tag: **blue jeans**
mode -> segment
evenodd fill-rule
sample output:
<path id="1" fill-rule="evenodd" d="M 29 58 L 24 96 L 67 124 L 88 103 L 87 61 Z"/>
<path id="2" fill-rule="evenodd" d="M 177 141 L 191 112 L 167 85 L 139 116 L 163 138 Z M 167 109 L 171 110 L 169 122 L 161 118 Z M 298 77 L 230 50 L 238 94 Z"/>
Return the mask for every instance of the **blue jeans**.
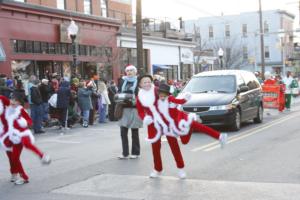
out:
<path id="1" fill-rule="evenodd" d="M 102 123 L 106 121 L 106 114 L 107 104 L 103 104 L 99 107 L 98 112 L 99 110 L 99 123 Z"/>
<path id="2" fill-rule="evenodd" d="M 48 102 L 44 102 L 43 104 L 42 102 L 43 114 L 43 121 L 47 121 L 49 118 L 48 113 L 49 115 L 49 106 Z"/>
<path id="3" fill-rule="evenodd" d="M 83 123 L 84 121 L 87 122 L 89 121 L 89 118 L 90 110 L 83 110 L 82 113 L 83 119 Z"/>
<path id="4" fill-rule="evenodd" d="M 33 122 L 33 128 L 34 132 L 37 132 L 42 130 L 42 124 L 43 112 L 43 108 L 42 104 L 38 105 L 34 104 L 30 104 L 31 113 L 31 117 Z"/>

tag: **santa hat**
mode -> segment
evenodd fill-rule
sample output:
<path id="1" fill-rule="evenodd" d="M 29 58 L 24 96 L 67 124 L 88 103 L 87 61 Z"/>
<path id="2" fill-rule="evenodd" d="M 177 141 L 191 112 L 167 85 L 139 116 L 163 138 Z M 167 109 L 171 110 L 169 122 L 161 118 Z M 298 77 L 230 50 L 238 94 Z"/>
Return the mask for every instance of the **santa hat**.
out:
<path id="1" fill-rule="evenodd" d="M 125 72 L 126 72 L 130 70 L 134 70 L 135 74 L 137 72 L 137 68 L 133 65 L 128 65 L 127 67 L 126 65 Z"/>
<path id="2" fill-rule="evenodd" d="M 9 106 L 10 102 L 10 101 L 7 97 L 0 95 L 0 115 L 3 113 L 4 109 L 5 106 Z"/>

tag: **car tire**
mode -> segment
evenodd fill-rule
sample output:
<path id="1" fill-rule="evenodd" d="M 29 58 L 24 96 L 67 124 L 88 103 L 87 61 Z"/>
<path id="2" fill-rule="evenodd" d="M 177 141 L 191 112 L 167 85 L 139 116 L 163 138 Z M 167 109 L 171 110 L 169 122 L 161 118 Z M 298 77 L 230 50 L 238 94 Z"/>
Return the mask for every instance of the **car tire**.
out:
<path id="1" fill-rule="evenodd" d="M 263 119 L 263 108 L 261 105 L 258 107 L 257 116 L 253 119 L 254 123 L 262 123 Z"/>
<path id="2" fill-rule="evenodd" d="M 232 122 L 231 128 L 233 131 L 237 131 L 240 130 L 241 126 L 241 116 L 240 111 L 238 108 L 235 112 L 234 119 L 233 124 Z"/>

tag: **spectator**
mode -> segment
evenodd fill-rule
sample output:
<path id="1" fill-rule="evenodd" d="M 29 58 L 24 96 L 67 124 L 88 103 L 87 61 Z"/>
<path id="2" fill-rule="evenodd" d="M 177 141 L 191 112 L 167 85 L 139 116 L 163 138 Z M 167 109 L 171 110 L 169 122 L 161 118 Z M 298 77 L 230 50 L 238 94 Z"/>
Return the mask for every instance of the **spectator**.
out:
<path id="1" fill-rule="evenodd" d="M 16 87 L 13 92 L 13 98 L 19 99 L 22 106 L 24 106 L 24 104 L 28 102 L 23 85 L 21 80 L 18 80 L 16 84 Z"/>
<path id="2" fill-rule="evenodd" d="M 39 80 L 34 80 L 36 81 L 32 81 L 32 85 L 30 88 L 31 103 L 30 106 L 31 112 L 31 116 L 33 123 L 33 129 L 35 134 L 39 134 L 44 133 L 46 132 L 42 130 L 42 120 L 41 116 L 43 116 L 43 110 L 42 103 L 43 103 L 41 94 L 39 89 L 38 88 Z"/>
<path id="3" fill-rule="evenodd" d="M 111 104 L 110 99 L 109 101 L 108 93 L 107 89 L 106 84 L 103 80 L 100 79 L 98 82 L 98 94 L 100 94 L 100 98 L 99 96 L 98 101 L 99 99 L 98 104 L 99 122 L 100 123 L 105 123 L 106 121 L 106 116 L 107 106 Z"/>
<path id="4" fill-rule="evenodd" d="M 81 110 L 83 119 L 82 122 L 82 126 L 86 128 L 88 127 L 89 121 L 89 115 L 90 111 L 92 108 L 92 104 L 91 99 L 92 91 L 91 87 L 89 90 L 86 86 L 86 84 L 83 80 L 79 85 L 78 94 L 78 105 Z"/>
<path id="5" fill-rule="evenodd" d="M 288 71 L 285 78 L 284 77 L 283 82 L 285 85 L 286 90 L 285 91 L 285 106 L 288 112 L 289 111 L 290 111 L 291 104 L 292 90 L 292 83 L 294 79 L 293 78 L 290 71 Z"/>
<path id="6" fill-rule="evenodd" d="M 49 105 L 48 101 L 50 97 L 50 86 L 48 85 L 49 81 L 50 80 L 44 79 L 42 79 L 42 82 L 40 86 L 39 87 L 40 92 L 42 99 L 42 105 L 43 115 L 42 115 L 43 122 L 46 126 L 50 125 L 48 124 L 49 118 Z"/>
<path id="7" fill-rule="evenodd" d="M 69 82 L 65 81 L 63 81 L 57 92 L 57 107 L 59 111 L 60 115 L 59 119 L 60 121 L 60 129 L 67 129 L 66 125 L 67 119 L 67 113 L 68 107 L 70 100 L 71 93 L 70 90 L 70 86 Z"/>
<path id="8" fill-rule="evenodd" d="M 114 80 L 110 81 L 110 86 L 108 88 L 108 96 L 111 103 L 109 106 L 108 111 L 108 117 L 110 121 L 116 121 L 116 120 L 114 116 L 115 105 L 116 103 L 114 99 L 115 94 L 118 92 L 118 89 L 114 81 L 112 81 Z"/>

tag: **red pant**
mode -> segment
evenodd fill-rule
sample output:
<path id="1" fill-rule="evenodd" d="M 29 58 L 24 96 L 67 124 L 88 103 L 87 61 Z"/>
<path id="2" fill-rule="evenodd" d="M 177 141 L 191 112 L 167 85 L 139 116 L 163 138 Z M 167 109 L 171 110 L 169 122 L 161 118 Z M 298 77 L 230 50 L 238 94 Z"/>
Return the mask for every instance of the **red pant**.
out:
<path id="1" fill-rule="evenodd" d="M 220 136 L 220 132 L 217 131 L 196 121 L 193 121 L 191 125 L 190 130 L 188 134 L 189 135 L 182 136 L 180 137 L 183 144 L 187 144 L 189 141 L 193 132 L 201 132 L 206 134 L 218 140 Z"/>
<path id="2" fill-rule="evenodd" d="M 180 149 L 177 139 L 178 138 L 167 136 L 166 136 L 174 158 L 176 162 L 177 168 L 184 168 L 184 163 L 182 155 Z M 152 144 L 152 150 L 154 162 L 154 169 L 159 172 L 162 171 L 163 167 L 162 168 L 161 152 L 160 154 L 161 146 L 161 140 L 160 138 L 157 142 L 153 143 Z"/>
<path id="3" fill-rule="evenodd" d="M 9 159 L 10 165 L 10 171 L 12 174 L 16 174 L 19 173 L 21 177 L 25 180 L 28 180 L 29 178 L 25 172 L 21 163 L 20 158 L 23 148 L 23 146 L 33 152 L 41 158 L 43 157 L 43 153 L 34 145 L 31 142 L 29 136 L 26 136 L 21 139 L 21 143 L 19 144 L 14 144 L 12 148 L 12 152 L 7 152 L 7 155 Z"/>

